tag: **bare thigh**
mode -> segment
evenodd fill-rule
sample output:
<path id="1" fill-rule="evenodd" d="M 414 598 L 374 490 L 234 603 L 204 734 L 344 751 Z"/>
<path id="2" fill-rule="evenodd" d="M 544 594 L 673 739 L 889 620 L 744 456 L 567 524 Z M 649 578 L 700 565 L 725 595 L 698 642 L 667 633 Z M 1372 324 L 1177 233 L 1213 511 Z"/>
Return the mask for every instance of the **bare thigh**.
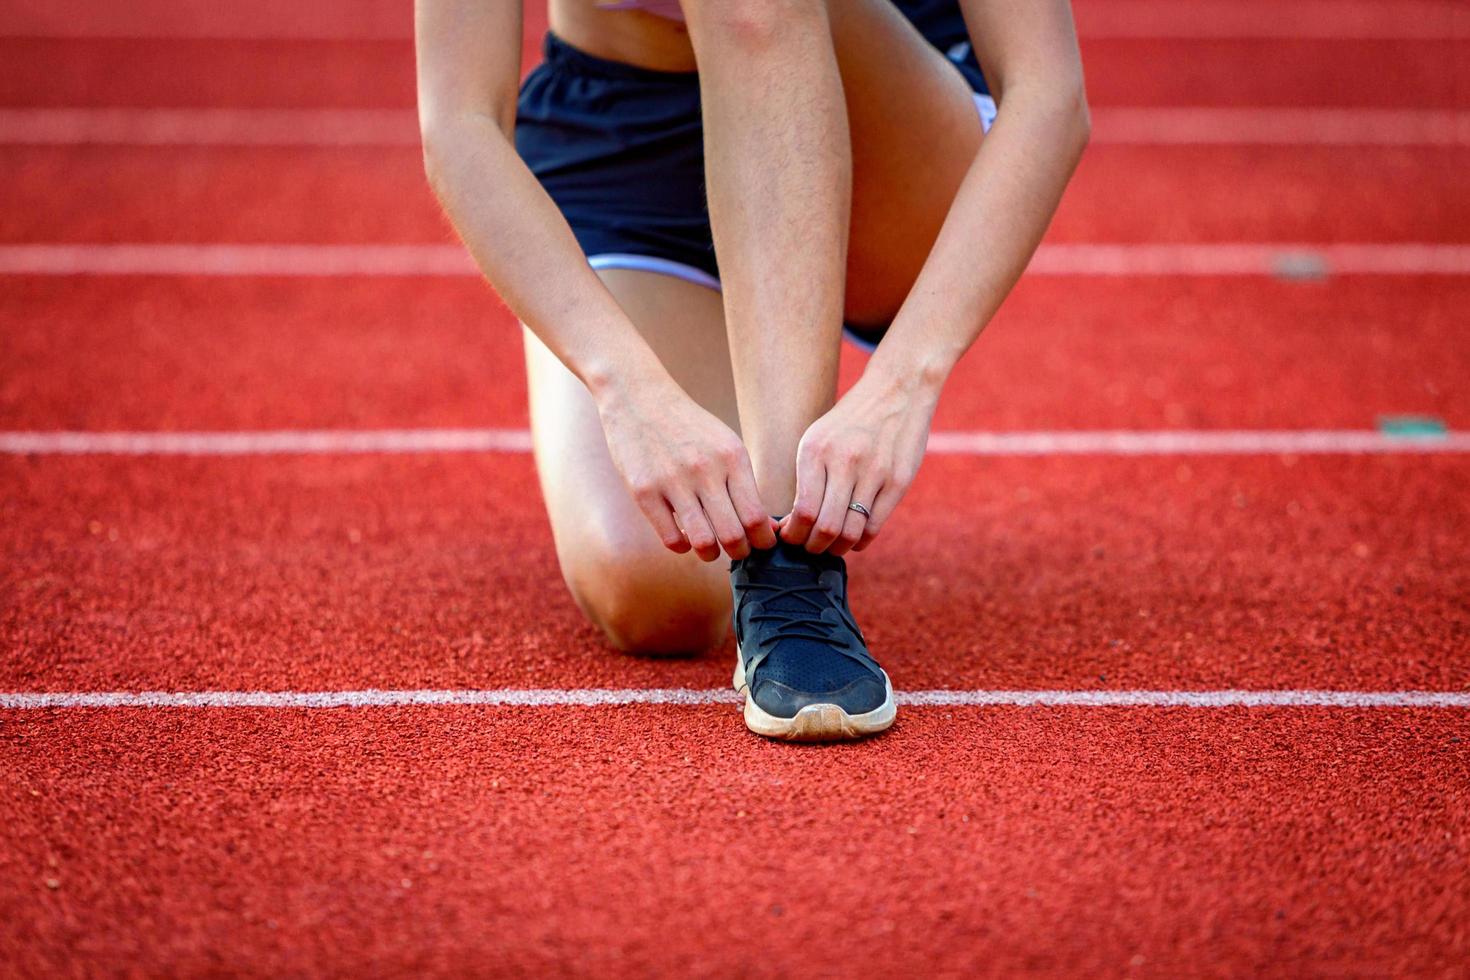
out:
<path id="1" fill-rule="evenodd" d="M 969 84 L 947 58 L 926 41 L 887 0 L 840 0 L 829 5 L 834 41 L 846 97 L 853 156 L 853 199 L 846 282 L 845 313 L 849 322 L 873 327 L 891 321 L 918 275 L 979 146 L 983 133 Z"/>
<path id="2" fill-rule="evenodd" d="M 720 562 L 706 564 L 692 554 L 677 555 L 665 549 L 632 499 L 609 454 L 596 407 L 585 388 L 528 329 L 524 331 L 535 458 L 562 572 L 580 607 L 622 647 L 661 650 L 692 649 L 718 641 L 718 636 L 699 637 L 702 632 L 722 632 L 729 605 L 727 568 Z M 720 295 L 709 288 L 660 274 L 626 270 L 602 270 L 600 276 L 677 382 L 700 404 L 734 428 L 739 426 Z"/>

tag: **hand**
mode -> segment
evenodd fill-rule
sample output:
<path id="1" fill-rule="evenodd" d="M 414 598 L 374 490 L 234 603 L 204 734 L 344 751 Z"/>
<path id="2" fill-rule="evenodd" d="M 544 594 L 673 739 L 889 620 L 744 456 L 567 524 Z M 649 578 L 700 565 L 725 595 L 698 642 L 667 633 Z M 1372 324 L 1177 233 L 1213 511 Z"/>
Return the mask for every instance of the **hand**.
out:
<path id="1" fill-rule="evenodd" d="M 833 408 L 811 425 L 799 443 L 797 457 L 797 489 L 794 507 L 778 526 L 784 541 L 804 545 L 809 552 L 829 551 L 838 555 L 866 548 L 881 530 L 913 480 L 924 455 L 931 420 L 937 402 L 938 388 L 917 384 L 895 383 L 870 370 Z M 868 507 L 870 517 L 848 508 L 853 501 Z"/>
<path id="2" fill-rule="evenodd" d="M 752 548 L 775 547 L 774 521 L 761 503 L 750 460 L 738 435 L 694 401 L 667 376 L 613 389 L 597 401 L 610 454 L 635 499 L 664 544 L 677 554 L 692 550 L 704 561 L 715 561 L 723 550 L 732 558 L 745 558 Z"/>

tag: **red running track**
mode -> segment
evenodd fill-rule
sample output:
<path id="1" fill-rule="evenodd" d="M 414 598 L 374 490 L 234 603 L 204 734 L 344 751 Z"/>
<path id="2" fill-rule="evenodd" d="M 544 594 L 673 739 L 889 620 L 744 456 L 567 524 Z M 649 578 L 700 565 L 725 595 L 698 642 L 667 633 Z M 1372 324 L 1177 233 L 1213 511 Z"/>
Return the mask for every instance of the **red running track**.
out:
<path id="1" fill-rule="evenodd" d="M 69 39 L 0 37 L 0 62 L 8 67 L 0 77 L 0 105 L 62 106 L 413 107 L 413 52 L 408 41 L 357 40 Z M 1275 106 L 1294 105 L 1467 107 L 1465 56 L 1470 40 L 1287 39 L 1261 40 L 1084 39 L 1082 49 L 1091 102 L 1097 105 L 1196 105 Z M 523 52 L 524 70 L 539 60 L 539 41 L 528 35 Z"/>
<path id="2" fill-rule="evenodd" d="M 872 643 L 901 688 L 1068 689 L 1344 688 L 1362 690 L 1465 689 L 1470 502 L 1463 493 L 1470 457 L 1386 457 L 1055 459 L 931 458 L 882 542 L 853 560 L 854 605 Z M 618 656 L 580 618 L 559 580 L 529 460 L 523 456 L 400 456 L 210 459 L 14 457 L 0 459 L 5 496 L 0 546 L 10 558 L 0 580 L 14 601 L 0 615 L 0 646 L 13 652 L 0 670 L 0 690 L 287 690 L 548 687 L 719 687 L 727 682 L 732 652 L 668 661 Z"/>
<path id="3" fill-rule="evenodd" d="M 431 709 L 0 709 L 0 961 L 17 974 L 760 973 L 1461 976 L 1470 957 L 1470 715 L 1458 708 L 905 708 L 892 734 L 865 744 L 808 751 L 748 737 L 731 706 L 459 707 Z M 902 689 L 1467 691 L 1470 687 L 1470 456 L 932 458 L 880 546 L 853 561 L 855 603 L 876 647 Z M 236 458 L 0 456 L 0 692 L 714 687 L 726 683 L 732 650 L 664 662 L 616 655 L 581 620 L 559 581 L 528 458 L 520 454 Z M 5 278 L 0 296 L 0 429 L 160 430 L 524 425 L 518 337 L 503 309 L 472 279 Z M 1419 413 L 1466 427 L 1465 277 L 1338 277 L 1319 282 L 1157 277 L 1027 280 L 953 382 L 936 423 L 941 429 L 1369 428 L 1380 414 Z M 259 5 L 254 23 L 221 6 L 172 20 L 168 0 L 108 13 L 23 1 L 0 16 L 0 42 L 0 106 L 410 107 L 413 87 L 402 5 Z M 349 150 L 0 147 L 0 242 L 430 242 L 447 240 L 410 148 Z M 1089 155 L 1051 234 L 1059 242 L 1465 242 L 1464 148 L 1097 147 Z M 1466 43 L 1460 40 L 1118 38 L 1164 9 L 1079 0 L 1094 105 L 1466 107 Z M 1369 27 L 1455 28 L 1445 6 L 1340 4 L 1346 34 Z M 143 15 L 187 33 L 293 32 L 310 40 L 55 39 L 46 22 L 80 33 L 126 33 Z M 1241 30 L 1235 5 L 1199 13 L 1199 31 Z M 1295 13 L 1269 18 L 1271 30 L 1318 26 Z"/>
<path id="4" fill-rule="evenodd" d="M 1066 709 L 908 712 L 890 737 L 818 753 L 754 741 L 728 723 L 731 707 L 631 709 L 412 709 L 375 711 L 39 712 L 6 718 L 3 830 L 10 885 L 0 895 L 0 954 L 19 973 L 47 973 L 59 962 L 90 972 L 357 974 L 825 974 L 857 962 L 874 974 L 1263 975 L 1343 974 L 1455 976 L 1470 953 L 1462 875 L 1470 843 L 1470 746 L 1462 716 L 1420 711 L 1136 711 Z"/>
<path id="5" fill-rule="evenodd" d="M 124 277 L 9 279 L 0 318 L 0 429 L 150 430 L 524 426 L 526 419 L 520 334 L 508 312 L 474 279 L 285 279 Z M 1322 282 L 1283 282 L 1262 278 L 1025 279 L 946 389 L 935 424 L 940 429 L 1370 428 L 1380 415 L 1436 415 L 1455 428 L 1470 425 L 1470 349 L 1464 342 L 1463 311 L 1470 302 L 1470 281 L 1462 277 L 1345 277 Z M 843 378 L 854 380 L 863 361 L 849 348 Z"/>
<path id="6" fill-rule="evenodd" d="M 416 148 L 24 147 L 0 147 L 0 164 L 8 178 L 0 187 L 0 242 L 438 242 L 451 240 L 449 229 L 424 183 L 421 154 Z M 1470 200 L 1462 193 L 1463 175 L 1470 167 L 1470 147 L 1133 147 L 1100 145 L 1090 149 L 1051 229 L 1050 241 L 1360 241 L 1461 242 L 1470 224 Z"/>

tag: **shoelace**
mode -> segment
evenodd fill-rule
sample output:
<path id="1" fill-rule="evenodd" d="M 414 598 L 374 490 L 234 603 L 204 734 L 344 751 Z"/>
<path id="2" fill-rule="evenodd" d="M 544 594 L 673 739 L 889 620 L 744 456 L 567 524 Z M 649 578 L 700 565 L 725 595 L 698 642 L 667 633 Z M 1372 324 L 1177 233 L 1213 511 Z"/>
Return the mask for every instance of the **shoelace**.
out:
<path id="1" fill-rule="evenodd" d="M 789 596 L 810 604 L 815 616 L 805 616 L 786 610 L 757 613 L 751 617 L 751 622 L 778 622 L 784 624 L 772 632 L 775 639 L 807 639 L 838 649 L 844 648 L 845 644 L 834 635 L 837 627 L 819 617 L 831 600 L 824 586 L 817 583 L 785 585 L 751 582 L 744 587 L 748 590 L 759 590 L 770 594 L 773 600 Z M 819 593 L 824 601 L 817 601 L 806 593 Z"/>

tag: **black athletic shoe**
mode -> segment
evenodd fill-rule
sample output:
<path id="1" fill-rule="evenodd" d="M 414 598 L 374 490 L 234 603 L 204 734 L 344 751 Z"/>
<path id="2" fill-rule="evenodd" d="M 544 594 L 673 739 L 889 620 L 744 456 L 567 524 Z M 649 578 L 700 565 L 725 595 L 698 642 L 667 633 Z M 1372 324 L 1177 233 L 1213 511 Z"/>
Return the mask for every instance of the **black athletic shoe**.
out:
<path id="1" fill-rule="evenodd" d="M 738 647 L 733 686 L 746 697 L 744 716 L 749 730 L 768 737 L 812 741 L 855 738 L 885 730 L 894 722 L 896 708 L 891 682 L 872 657 L 848 607 L 846 566 L 841 556 L 815 555 L 783 542 L 772 549 L 754 551 L 748 558 L 732 561 L 731 575 L 734 604 L 734 626 Z"/>

